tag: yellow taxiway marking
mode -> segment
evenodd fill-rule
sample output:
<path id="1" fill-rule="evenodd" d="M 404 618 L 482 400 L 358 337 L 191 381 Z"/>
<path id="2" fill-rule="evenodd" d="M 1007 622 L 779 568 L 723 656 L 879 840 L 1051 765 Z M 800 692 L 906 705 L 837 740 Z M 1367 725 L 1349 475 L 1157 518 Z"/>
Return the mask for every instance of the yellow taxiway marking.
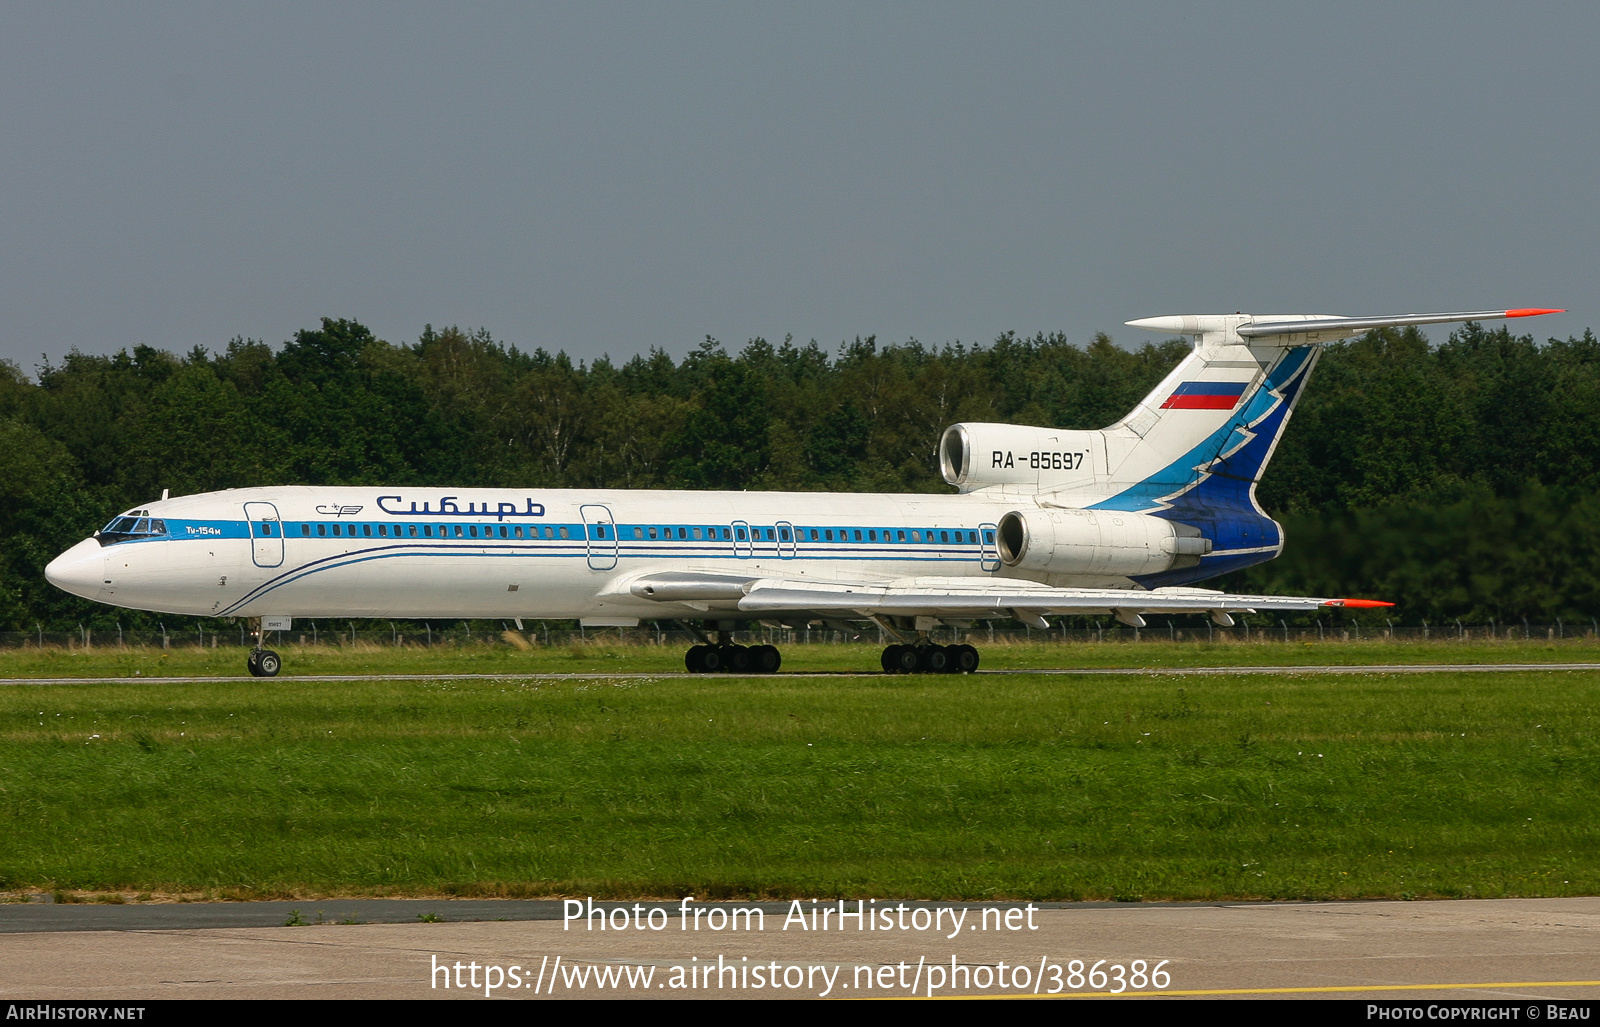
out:
<path id="1" fill-rule="evenodd" d="M 1170 996 L 1204 996 L 1339 993 L 1389 991 L 1415 991 L 1555 987 L 1600 986 L 1600 981 L 1547 981 L 1543 982 L 1514 982 L 1384 985 L 1360 985 L 1266 988 L 1170 990 L 1153 991 L 1032 993 L 1008 995 L 964 995 L 938 996 L 947 999 L 1135 997 Z"/>

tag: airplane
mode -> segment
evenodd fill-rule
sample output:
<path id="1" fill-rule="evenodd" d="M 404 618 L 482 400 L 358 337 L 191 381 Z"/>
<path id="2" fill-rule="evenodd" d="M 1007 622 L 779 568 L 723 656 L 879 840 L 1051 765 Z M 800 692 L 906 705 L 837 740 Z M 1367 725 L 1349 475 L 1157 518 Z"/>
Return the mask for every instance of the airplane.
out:
<path id="1" fill-rule="evenodd" d="M 819 622 L 852 631 L 871 622 L 892 639 L 879 660 L 884 672 L 972 672 L 981 656 L 971 644 L 935 645 L 932 629 L 1009 618 L 1046 630 L 1052 615 L 1108 615 L 1137 628 L 1148 614 L 1201 614 L 1230 627 L 1233 613 L 1389 606 L 1376 600 L 1224 594 L 1194 583 L 1275 558 L 1285 545 L 1282 528 L 1257 504 L 1256 487 L 1325 344 L 1377 328 L 1523 317 L 1563 311 L 1518 309 L 1370 317 L 1311 315 L 1180 315 L 1128 321 L 1131 327 L 1192 338 L 1193 349 L 1125 418 L 1100 431 L 964 422 L 945 429 L 936 452 L 951 495 L 851 494 L 588 489 L 301 486 L 250 488 L 168 498 L 128 510 L 48 564 L 47 580 L 73 595 L 124 608 L 210 617 L 249 618 L 256 638 L 246 664 L 253 676 L 276 676 L 282 659 L 265 645 L 268 633 L 289 630 L 295 617 L 498 619 L 576 619 L 586 626 L 636 626 L 642 620 L 675 621 L 699 640 L 684 656 L 689 672 L 775 672 L 783 661 L 777 647 L 734 645 L 731 634 L 741 620 L 799 627 Z"/>

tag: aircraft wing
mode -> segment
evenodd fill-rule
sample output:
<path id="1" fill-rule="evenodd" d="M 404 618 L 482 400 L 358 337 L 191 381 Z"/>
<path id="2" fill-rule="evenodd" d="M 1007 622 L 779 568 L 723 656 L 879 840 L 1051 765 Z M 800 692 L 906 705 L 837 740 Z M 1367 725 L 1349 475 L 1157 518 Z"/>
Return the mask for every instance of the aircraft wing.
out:
<path id="1" fill-rule="evenodd" d="M 1323 607 L 1363 608 L 1393 605 L 1373 600 L 1229 594 L 1201 588 L 1119 589 L 1055 588 L 1024 579 L 953 577 L 918 577 L 876 581 L 843 581 L 667 572 L 631 579 L 628 590 L 635 596 L 665 602 L 705 604 L 758 617 L 805 613 L 832 619 L 850 615 L 925 616 L 958 619 L 1001 617 L 1033 622 L 1048 614 L 1112 614 L 1127 619 L 1139 614 L 1212 613 L 1314 610 Z"/>

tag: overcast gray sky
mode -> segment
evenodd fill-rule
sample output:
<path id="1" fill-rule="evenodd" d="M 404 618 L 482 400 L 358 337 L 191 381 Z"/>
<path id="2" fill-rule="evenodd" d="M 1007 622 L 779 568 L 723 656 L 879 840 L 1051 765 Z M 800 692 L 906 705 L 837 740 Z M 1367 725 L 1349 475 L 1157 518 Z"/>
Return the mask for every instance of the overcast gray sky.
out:
<path id="1" fill-rule="evenodd" d="M 846 337 L 984 342 L 1009 329 L 1145 341 L 1121 321 L 1158 314 L 1236 311 L 1359 314 L 1513 306 L 1571 307 L 1532 326 L 1540 336 L 1576 333 L 1597 322 L 1600 3 L 855 3 L 342 4 L 0 3 L 0 355 L 31 369 L 43 354 L 106 352 L 142 343 L 183 352 L 243 335 L 278 343 L 324 316 L 356 318 L 390 341 L 414 341 L 425 322 L 487 328 L 506 343 L 622 359 L 657 345 L 679 356 L 710 334 L 736 348 L 751 337 L 815 339 L 831 349 Z"/>

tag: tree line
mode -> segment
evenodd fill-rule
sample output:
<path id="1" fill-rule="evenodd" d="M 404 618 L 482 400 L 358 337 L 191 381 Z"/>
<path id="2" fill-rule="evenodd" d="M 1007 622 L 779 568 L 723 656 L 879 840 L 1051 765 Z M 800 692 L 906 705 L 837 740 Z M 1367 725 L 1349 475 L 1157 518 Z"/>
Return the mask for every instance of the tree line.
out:
<path id="1" fill-rule="evenodd" d="M 415 343 L 391 344 L 355 321 L 326 319 L 278 347 L 238 337 L 219 350 L 175 354 L 144 345 L 106 357 L 75 352 L 29 376 L 13 364 L 0 364 L 0 625 L 14 630 L 142 621 L 140 615 L 78 600 L 46 584 L 42 566 L 118 512 L 161 495 L 278 484 L 592 487 L 940 492 L 936 444 L 944 426 L 963 419 L 1099 429 L 1120 418 L 1189 351 L 1182 339 L 1122 349 L 1102 334 L 1080 348 L 1059 334 L 1002 335 L 991 344 L 931 346 L 856 338 L 831 351 L 812 343 L 751 341 L 735 353 L 710 338 L 680 361 L 657 349 L 626 360 L 576 363 L 564 354 L 521 350 L 482 332 L 426 328 Z M 1378 331 L 1328 348 L 1260 487 L 1261 502 L 1287 529 L 1285 556 L 1213 584 L 1238 591 L 1375 596 L 1398 602 L 1401 620 L 1586 620 L 1600 612 L 1600 459 L 1600 347 L 1593 335 L 1544 341 L 1470 324 L 1436 345 L 1415 329 Z"/>

